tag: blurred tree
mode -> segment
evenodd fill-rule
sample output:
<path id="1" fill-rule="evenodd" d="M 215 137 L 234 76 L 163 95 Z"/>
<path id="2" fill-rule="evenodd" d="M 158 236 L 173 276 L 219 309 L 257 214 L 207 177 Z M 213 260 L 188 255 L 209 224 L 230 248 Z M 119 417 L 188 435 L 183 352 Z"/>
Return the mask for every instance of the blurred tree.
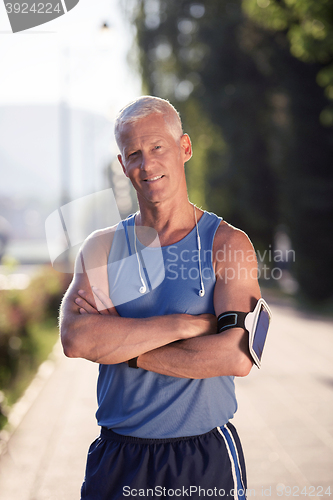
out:
<path id="1" fill-rule="evenodd" d="M 333 268 L 331 261 L 333 246 L 332 224 L 333 220 L 333 138 L 332 133 L 333 115 L 333 6 L 329 0 L 242 0 L 243 9 L 254 22 L 264 27 L 277 41 L 283 40 L 294 57 L 294 61 L 285 55 L 283 59 L 274 57 L 275 68 L 278 75 L 278 84 L 285 94 L 275 95 L 272 103 L 275 108 L 275 127 L 288 131 L 289 140 L 286 134 L 275 135 L 274 149 L 284 150 L 284 168 L 285 182 L 281 193 L 283 218 L 289 226 L 296 253 L 295 271 L 302 290 L 311 298 L 320 300 L 329 297 L 333 291 Z M 324 94 L 317 84 L 325 89 Z M 281 119 L 286 121 L 284 128 Z"/>
<path id="2" fill-rule="evenodd" d="M 286 33 L 288 38 L 292 55 L 304 62 L 309 63 L 316 62 L 320 64 L 317 75 L 317 83 L 325 88 L 325 94 L 331 102 L 321 113 L 320 118 L 323 125 L 333 125 L 333 6 L 331 0 L 243 0 L 243 9 L 252 19 L 273 32 L 280 31 Z"/>
<path id="3" fill-rule="evenodd" d="M 267 29 L 252 20 L 243 12 L 241 1 L 207 0 L 203 3 L 190 0 L 136 0 L 133 18 L 136 26 L 141 68 L 147 92 L 169 99 L 181 112 L 185 129 L 192 137 L 196 153 L 188 166 L 190 194 L 193 200 L 222 215 L 230 222 L 249 233 L 257 249 L 267 249 L 273 240 L 273 232 L 278 223 L 287 224 L 296 253 L 295 272 L 303 291 L 312 298 L 325 298 L 333 293 L 333 269 L 330 262 L 330 251 L 333 237 L 328 225 L 333 212 L 332 199 L 332 139 L 330 129 L 320 124 L 318 117 L 329 101 L 315 81 L 322 63 L 300 60 L 291 55 L 288 31 Z"/>

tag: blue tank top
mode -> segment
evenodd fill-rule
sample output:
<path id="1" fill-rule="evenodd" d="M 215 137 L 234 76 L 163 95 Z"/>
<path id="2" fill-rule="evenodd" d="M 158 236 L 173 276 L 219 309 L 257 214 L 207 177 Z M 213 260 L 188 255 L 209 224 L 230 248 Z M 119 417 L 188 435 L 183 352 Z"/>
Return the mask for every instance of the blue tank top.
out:
<path id="1" fill-rule="evenodd" d="M 216 426 L 223 426 L 233 415 L 237 408 L 234 385 L 234 377 L 228 376 L 203 379 L 187 379 L 163 375 L 141 369 L 128 368 L 127 362 L 113 365 L 100 365 L 97 392 L 99 406 L 96 415 L 99 425 L 109 428 L 120 434 L 144 438 L 165 438 L 198 435 L 209 431 Z M 202 275 L 205 287 L 205 297 L 199 297 L 200 283 L 196 228 L 176 244 L 159 248 L 145 247 L 136 239 L 137 249 L 141 264 L 141 275 L 148 289 L 144 295 L 138 291 L 142 285 L 134 242 L 134 225 L 135 215 L 130 216 L 119 224 L 115 233 L 108 260 L 108 273 L 110 296 L 120 316 L 138 318 L 180 313 L 197 315 L 203 313 L 215 314 L 213 300 L 215 277 L 212 262 L 213 239 L 222 218 L 205 211 L 198 223 L 201 242 L 201 259 Z"/>

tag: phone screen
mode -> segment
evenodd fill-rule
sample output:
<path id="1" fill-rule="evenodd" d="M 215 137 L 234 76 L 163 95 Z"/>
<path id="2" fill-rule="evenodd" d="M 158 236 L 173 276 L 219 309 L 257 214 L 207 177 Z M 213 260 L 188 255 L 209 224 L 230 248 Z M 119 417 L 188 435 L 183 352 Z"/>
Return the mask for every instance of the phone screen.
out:
<path id="1" fill-rule="evenodd" d="M 253 349 L 260 361 L 262 356 L 264 346 L 269 325 L 270 317 L 266 309 L 262 305 L 255 331 L 253 342 Z"/>

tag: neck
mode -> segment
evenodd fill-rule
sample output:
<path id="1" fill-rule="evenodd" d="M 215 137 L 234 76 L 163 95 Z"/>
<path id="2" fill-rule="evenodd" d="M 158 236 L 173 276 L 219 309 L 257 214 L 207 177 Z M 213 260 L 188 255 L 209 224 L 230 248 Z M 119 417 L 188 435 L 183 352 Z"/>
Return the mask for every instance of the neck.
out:
<path id="1" fill-rule="evenodd" d="M 158 234 L 161 246 L 173 244 L 181 239 L 192 230 L 195 224 L 194 208 L 187 198 L 183 203 L 176 203 L 169 204 L 166 202 L 147 207 L 147 205 L 139 201 L 140 211 L 136 218 L 136 225 L 139 226 L 153 227 Z M 199 220 L 201 213 L 196 209 L 200 213 L 196 215 Z"/>

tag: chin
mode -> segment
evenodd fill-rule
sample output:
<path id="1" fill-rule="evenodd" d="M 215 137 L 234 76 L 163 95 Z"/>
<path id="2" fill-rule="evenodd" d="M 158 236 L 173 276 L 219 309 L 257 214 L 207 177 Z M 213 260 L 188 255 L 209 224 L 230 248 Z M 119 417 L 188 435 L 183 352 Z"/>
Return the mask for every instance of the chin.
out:
<path id="1" fill-rule="evenodd" d="M 168 197 L 167 195 L 162 193 L 162 192 L 153 192 L 149 193 L 142 193 L 141 198 L 147 202 L 154 203 L 159 203 L 169 198 Z"/>

